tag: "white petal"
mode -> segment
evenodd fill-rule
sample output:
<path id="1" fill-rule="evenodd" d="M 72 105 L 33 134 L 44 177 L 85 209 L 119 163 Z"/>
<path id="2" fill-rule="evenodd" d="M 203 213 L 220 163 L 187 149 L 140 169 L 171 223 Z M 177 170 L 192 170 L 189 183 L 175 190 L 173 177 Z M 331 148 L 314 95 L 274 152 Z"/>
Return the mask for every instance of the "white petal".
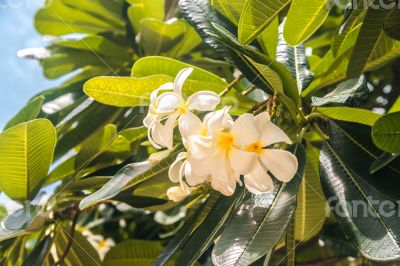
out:
<path id="1" fill-rule="evenodd" d="M 173 186 L 175 187 L 170 187 L 167 191 L 167 195 L 169 199 L 175 202 L 179 202 L 186 198 L 188 196 L 184 190 L 179 186 Z"/>
<path id="2" fill-rule="evenodd" d="M 169 169 L 168 174 L 169 177 L 172 182 L 177 183 L 179 182 L 179 172 L 182 165 L 182 162 L 187 156 L 188 155 L 184 152 L 182 152 L 178 154 L 176 159 L 171 165 Z"/>
<path id="3" fill-rule="evenodd" d="M 190 162 L 187 162 L 185 166 L 185 174 L 186 180 L 190 187 L 191 186 L 196 186 L 205 182 L 206 181 L 206 177 L 204 176 L 200 176 L 196 175 L 193 171 L 192 166 Z"/>
<path id="4" fill-rule="evenodd" d="M 223 109 L 213 112 L 208 113 L 204 118 L 204 123 L 206 127 L 209 134 L 216 134 L 222 130 L 225 129 L 229 128 L 233 124 L 233 120 L 229 113 L 228 114 L 229 108 L 223 108 Z"/>
<path id="5" fill-rule="evenodd" d="M 254 167 L 252 171 L 244 176 L 244 182 L 247 189 L 251 192 L 255 194 L 272 191 L 274 187 L 274 185 L 270 175 L 267 172 L 262 166 L 259 162 L 257 162 Z"/>
<path id="6" fill-rule="evenodd" d="M 262 134 L 262 140 L 263 146 L 267 146 L 275 143 L 284 142 L 290 144 L 292 143 L 290 139 L 282 129 L 281 129 L 270 121 L 270 118 L 268 113 L 264 112 L 255 117 L 255 118 L 258 128 Z"/>
<path id="7" fill-rule="evenodd" d="M 155 118 L 157 117 L 152 114 L 148 113 L 146 117 L 144 118 L 143 122 L 144 126 L 148 128 L 152 126 L 157 119 Z"/>
<path id="8" fill-rule="evenodd" d="M 212 168 L 213 172 L 211 180 L 211 186 L 216 190 L 220 192 L 224 195 L 227 196 L 231 196 L 234 192 L 236 188 L 236 178 L 228 173 L 226 158 L 222 156 L 218 156 L 211 160 L 210 161 L 210 167 Z"/>
<path id="9" fill-rule="evenodd" d="M 157 89 L 152 92 L 150 96 L 150 100 L 152 104 L 155 104 L 157 100 L 158 94 L 160 91 L 167 90 L 173 90 L 174 86 L 175 85 L 171 82 L 169 82 L 162 85 Z"/>
<path id="10" fill-rule="evenodd" d="M 298 167 L 298 163 L 297 159 L 293 154 L 288 151 L 275 149 L 266 149 L 264 153 L 260 157 L 261 160 L 265 167 L 279 180 L 283 182 L 287 182 L 291 180 L 295 176 Z"/>
<path id="11" fill-rule="evenodd" d="M 216 93 L 209 91 L 200 91 L 191 95 L 187 100 L 187 101 L 189 105 L 189 109 L 192 109 L 200 111 L 211 111 L 215 109 L 216 107 L 220 102 L 220 97 Z"/>
<path id="12" fill-rule="evenodd" d="M 188 138 L 188 142 L 187 142 L 189 153 L 190 151 L 191 156 L 197 159 L 202 160 L 203 160 L 211 156 L 214 151 L 214 139 L 210 136 L 201 136 L 195 135 L 197 136 L 192 136 Z"/>
<path id="13" fill-rule="evenodd" d="M 195 135 L 201 135 L 203 130 L 203 125 L 200 119 L 196 115 L 191 112 L 188 111 L 187 113 L 180 116 L 179 119 L 179 129 L 182 136 L 184 138 Z"/>
<path id="14" fill-rule="evenodd" d="M 250 114 L 246 114 L 242 115 L 236 120 L 231 128 L 230 132 L 234 135 L 234 143 L 237 145 L 248 145 L 253 143 L 261 139 L 261 134 L 259 131 L 255 122 L 254 116 Z"/>
<path id="15" fill-rule="evenodd" d="M 171 152 L 171 150 L 164 150 L 162 151 L 157 152 L 150 154 L 150 155 L 148 159 L 149 161 L 154 162 L 159 162 L 166 158 Z"/>
<path id="16" fill-rule="evenodd" d="M 182 90 L 184 83 L 193 71 L 195 69 L 191 68 L 184 68 L 186 69 L 182 69 L 177 75 L 174 82 L 174 92 L 182 96 Z"/>
<path id="17" fill-rule="evenodd" d="M 157 104 L 157 108 L 156 112 L 160 114 L 166 114 L 171 113 L 175 111 L 177 107 L 179 107 L 183 102 L 182 98 L 177 94 L 172 92 L 165 92 L 158 97 Z"/>
<path id="18" fill-rule="evenodd" d="M 197 159 L 192 156 L 189 155 L 188 159 L 191 165 L 192 170 L 195 175 L 200 176 L 209 176 L 210 174 L 209 164 L 208 159 L 200 160 Z"/>
<path id="19" fill-rule="evenodd" d="M 248 173 L 252 171 L 254 165 L 258 158 L 258 155 L 255 153 L 243 151 L 234 148 L 230 151 L 229 156 L 229 158 L 231 166 L 235 173 L 238 174 L 243 175 Z"/>
<path id="20" fill-rule="evenodd" d="M 151 134 L 154 142 L 163 147 L 167 147 L 168 149 L 172 149 L 173 147 L 173 135 L 174 127 L 175 127 L 178 116 L 179 115 L 174 114 L 169 116 L 165 124 L 164 125 L 157 121 L 155 124 Z"/>

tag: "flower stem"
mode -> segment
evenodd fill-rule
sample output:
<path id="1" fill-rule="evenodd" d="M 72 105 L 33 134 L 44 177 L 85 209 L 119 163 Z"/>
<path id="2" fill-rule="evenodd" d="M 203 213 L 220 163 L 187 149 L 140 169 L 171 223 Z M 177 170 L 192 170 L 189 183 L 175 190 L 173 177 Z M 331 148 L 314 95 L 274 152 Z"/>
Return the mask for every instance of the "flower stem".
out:
<path id="1" fill-rule="evenodd" d="M 236 78 L 229 84 L 228 85 L 219 95 L 221 97 L 225 96 L 239 81 L 240 83 L 240 80 L 244 77 L 241 74 Z"/>

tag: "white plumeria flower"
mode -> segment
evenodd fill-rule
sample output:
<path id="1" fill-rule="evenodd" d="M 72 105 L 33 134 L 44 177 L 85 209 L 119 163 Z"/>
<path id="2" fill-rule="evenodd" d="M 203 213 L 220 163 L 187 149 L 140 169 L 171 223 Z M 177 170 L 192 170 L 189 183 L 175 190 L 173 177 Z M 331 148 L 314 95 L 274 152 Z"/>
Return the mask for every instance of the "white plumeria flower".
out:
<path id="1" fill-rule="evenodd" d="M 172 186 L 174 187 L 170 187 L 167 191 L 167 195 L 169 199 L 175 202 L 179 202 L 185 199 L 188 195 L 186 191 L 180 186 Z"/>
<path id="2" fill-rule="evenodd" d="M 241 115 L 234 123 L 228 112 L 228 108 L 212 113 L 205 117 L 204 122 L 207 128 L 206 135 L 193 135 L 188 138 L 188 149 L 194 158 L 200 161 L 208 167 L 202 171 L 206 171 L 210 174 L 211 185 L 214 189 L 219 191 L 223 194 L 228 196 L 234 193 L 236 186 L 236 182 L 240 182 L 240 175 L 249 174 L 253 169 L 254 164 L 257 158 L 257 154 L 243 150 L 242 147 L 246 147 L 260 139 L 262 135 L 259 131 L 252 115 L 248 114 Z M 199 167 L 194 166 L 195 171 L 199 171 Z"/>
<path id="3" fill-rule="evenodd" d="M 190 187 L 196 186 L 205 182 L 209 179 L 210 173 L 208 170 L 207 161 L 205 160 L 199 160 L 189 154 L 191 152 L 183 152 L 179 153 L 175 161 L 171 166 L 168 173 L 171 181 L 175 183 L 180 183 L 182 190 L 188 195 L 190 192 Z M 227 113 L 229 109 L 225 107 L 225 109 L 207 114 L 204 119 L 205 123 L 203 123 L 197 116 L 192 113 L 188 113 L 186 119 L 181 123 L 179 123 L 179 129 L 182 136 L 183 144 L 187 147 L 187 140 L 189 137 L 197 135 L 202 136 L 206 136 L 208 132 L 207 125 L 214 126 L 219 126 L 223 125 L 228 126 L 232 124 L 233 120 Z M 186 178 L 186 182 L 182 179 Z"/>
<path id="4" fill-rule="evenodd" d="M 173 142 L 173 130 L 177 123 L 185 123 L 188 114 L 191 114 L 191 111 L 195 110 L 200 111 L 213 111 L 220 101 L 220 98 L 218 94 L 210 91 L 201 91 L 194 93 L 185 100 L 182 94 L 183 84 L 192 72 L 194 68 L 185 68 L 178 73 L 175 79 L 174 83 L 167 83 L 163 85 L 151 95 L 149 113 L 145 119 L 144 124 L 149 130 L 149 140 L 155 148 L 159 149 L 165 147 L 172 150 Z M 172 91 L 165 92 L 158 96 L 158 93 L 162 90 L 174 90 Z M 165 120 L 165 124 L 162 124 L 161 120 Z"/>
<path id="5" fill-rule="evenodd" d="M 277 126 L 270 121 L 270 117 L 268 113 L 264 112 L 254 117 L 255 124 L 262 135 L 261 138 L 246 147 L 247 151 L 252 152 L 258 155 L 258 159 L 255 163 L 251 172 L 244 175 L 244 181 L 246 186 L 249 191 L 256 194 L 273 190 L 273 180 L 267 172 L 268 171 L 273 174 L 279 181 L 288 182 L 293 178 L 297 171 L 298 167 L 297 157 L 290 152 L 285 150 L 266 148 L 273 144 L 283 142 L 291 144 L 291 141 L 287 135 Z"/>
<path id="6" fill-rule="evenodd" d="M 106 254 L 111 248 L 115 246 L 115 242 L 110 238 L 105 239 L 102 235 L 96 235 L 92 233 L 88 230 L 87 230 L 82 233 L 82 234 L 86 236 L 88 241 L 91 243 L 98 252 L 99 255 L 102 260 L 103 260 Z"/>

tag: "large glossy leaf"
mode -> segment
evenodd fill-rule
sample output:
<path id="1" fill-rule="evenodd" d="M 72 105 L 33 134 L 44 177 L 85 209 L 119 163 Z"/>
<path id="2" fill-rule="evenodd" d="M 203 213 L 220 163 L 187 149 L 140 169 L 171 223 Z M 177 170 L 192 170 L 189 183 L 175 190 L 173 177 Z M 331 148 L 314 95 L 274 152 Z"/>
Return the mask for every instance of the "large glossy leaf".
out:
<path id="1" fill-rule="evenodd" d="M 286 66 L 297 83 L 297 87 L 300 93 L 309 85 L 312 80 L 314 75 L 309 69 L 309 64 L 308 64 L 305 52 L 305 48 L 303 44 L 298 45 L 293 47 L 288 44 L 283 37 L 283 31 L 286 19 L 279 25 L 278 36 L 278 41 L 276 55 L 276 60 Z"/>
<path id="2" fill-rule="evenodd" d="M 390 113 L 385 115 L 376 121 L 377 122 L 373 125 L 372 132 L 372 138 L 376 146 L 387 152 L 399 154 L 400 152 L 400 112 Z"/>
<path id="3" fill-rule="evenodd" d="M 189 218 L 187 218 L 184 225 L 180 230 L 174 237 L 165 247 L 162 252 L 157 258 L 153 266 L 161 266 L 166 265 L 167 262 L 171 260 L 171 259 L 187 241 L 192 233 L 196 228 L 196 226 L 202 222 L 202 218 L 209 212 L 211 208 L 215 203 L 216 200 L 219 196 L 216 191 L 211 194 L 203 204 L 198 209 L 193 211 L 189 214 Z"/>
<path id="4" fill-rule="evenodd" d="M 391 153 L 383 152 L 373 163 L 370 168 L 370 173 L 373 174 L 380 170 L 381 169 L 386 166 L 399 156 L 400 154 L 395 154 Z"/>
<path id="5" fill-rule="evenodd" d="M 39 96 L 31 101 L 24 107 L 11 119 L 9 121 L 4 128 L 4 130 L 17 125 L 21 123 L 27 122 L 36 118 L 37 118 L 40 112 L 45 98 L 43 96 Z"/>
<path id="6" fill-rule="evenodd" d="M 141 21 L 141 44 L 146 52 L 146 54 L 155 55 L 165 53 L 170 50 L 182 40 L 186 31 L 186 24 L 181 20 L 177 20 L 164 22 L 164 21 L 152 18 L 148 18 Z"/>
<path id="7" fill-rule="evenodd" d="M 46 257 L 49 253 L 50 247 L 52 243 L 52 238 L 49 234 L 48 236 L 44 237 L 34 248 L 24 261 L 22 265 L 23 266 L 42 266 L 46 259 Z"/>
<path id="8" fill-rule="evenodd" d="M 345 107 L 320 107 L 316 110 L 325 116 L 333 119 L 350 122 L 354 122 L 363 124 L 371 126 L 382 116 L 369 110 L 357 108 Z"/>
<path id="9" fill-rule="evenodd" d="M 242 11 L 245 5 L 245 1 L 241 0 L 232 0 L 226 1 L 228 0 L 213 0 L 212 3 L 213 7 L 215 8 L 222 13 L 236 25 L 238 24 L 240 17 Z"/>
<path id="10" fill-rule="evenodd" d="M 332 41 L 331 51 L 335 57 L 342 46 L 344 41 L 355 25 L 356 25 L 362 21 L 362 14 L 364 10 L 366 10 L 373 1 L 374 0 L 359 0 L 356 2 L 351 2 L 346 12 L 349 12 L 344 21 L 333 38 Z"/>
<path id="11" fill-rule="evenodd" d="M 326 202 L 321 188 L 318 162 L 319 154 L 319 150 L 311 145 L 311 143 L 307 143 L 306 154 L 307 159 L 305 169 L 303 180 L 301 182 L 299 191 L 297 195 L 297 208 L 295 212 L 295 225 L 294 236 L 297 241 L 306 241 L 318 234 L 324 224 L 324 220 L 326 216 Z"/>
<path id="12" fill-rule="evenodd" d="M 349 78 L 354 78 L 359 77 L 362 73 L 368 61 L 371 57 L 374 51 L 379 48 L 377 47 L 381 35 L 385 34 L 383 30 L 383 25 L 391 9 L 381 8 L 377 8 L 374 4 L 382 3 L 378 0 L 375 0 L 373 6 L 369 7 L 368 9 L 359 34 L 352 53 L 350 58 L 346 76 Z"/>
<path id="13" fill-rule="evenodd" d="M 81 5 L 77 8 L 70 5 L 66 5 L 63 0 L 55 0 L 46 2 L 46 6 L 38 11 L 35 18 L 35 28 L 42 34 L 58 36 L 66 34 L 70 34 L 75 32 L 82 33 L 94 34 L 106 31 L 112 31 L 123 34 L 125 30 L 123 24 L 116 25 L 116 23 L 106 20 L 98 14 L 89 13 L 84 10 L 80 9 Z M 110 3 L 113 9 L 117 9 L 118 5 L 122 10 L 122 5 L 121 1 L 112 1 Z M 108 10 L 112 9 L 107 6 Z"/>
<path id="14" fill-rule="evenodd" d="M 399 159 L 394 160 L 384 168 L 374 174 L 369 174 L 369 168 L 373 163 L 382 153 L 373 143 L 371 137 L 371 127 L 356 123 L 338 122 L 329 121 L 328 126 L 328 134 L 330 142 L 336 153 L 354 173 L 358 175 L 372 187 L 376 190 L 395 200 L 400 199 L 400 193 L 397 188 L 400 184 L 400 180 L 396 177 L 400 174 Z"/>
<path id="15" fill-rule="evenodd" d="M 397 209 L 395 203 L 390 200 L 386 195 L 379 192 L 366 183 L 362 176 L 355 173 L 349 166 L 351 162 L 346 161 L 337 151 L 335 144 L 325 143 L 321 151 L 320 159 L 321 181 L 324 192 L 337 219 L 341 227 L 346 234 L 357 247 L 363 256 L 369 259 L 379 261 L 386 261 L 395 260 L 400 258 L 400 244 L 398 240 L 400 233 L 396 225 L 400 222 L 397 215 L 395 215 Z M 383 202 L 390 205 L 393 213 L 388 215 L 388 209 L 382 209 Z"/>
<path id="16" fill-rule="evenodd" d="M 384 30 L 386 34 L 393 38 L 397 40 L 400 40 L 400 10 L 396 7 L 394 7 L 391 11 L 389 15 L 387 17 L 384 26 Z"/>
<path id="17" fill-rule="evenodd" d="M 72 48 L 74 49 L 87 51 L 91 53 L 95 53 L 101 57 L 105 56 L 109 56 L 114 58 L 118 58 L 122 60 L 129 60 L 130 54 L 128 49 L 115 43 L 104 37 L 96 35 L 91 35 L 75 40 L 68 40 L 68 39 L 57 42 L 49 47 L 49 49 L 53 49 L 57 51 L 60 47 Z"/>
<path id="18" fill-rule="evenodd" d="M 353 107 L 355 106 L 359 106 L 368 96 L 369 91 L 367 86 L 367 82 L 365 76 L 361 76 L 360 78 L 351 79 L 338 84 L 335 89 L 330 92 L 323 97 L 311 97 L 313 107 L 314 106 L 320 106 L 328 104 L 341 104 Z"/>
<path id="19" fill-rule="evenodd" d="M 136 33 L 140 33 L 140 23 L 143 19 L 148 18 L 153 18 L 163 20 L 165 13 L 165 0 L 129 0 L 127 1 L 130 5 L 127 12 L 129 19 Z"/>
<path id="20" fill-rule="evenodd" d="M 142 162 L 138 163 L 133 163 L 128 165 L 123 168 L 110 180 L 100 189 L 92 194 L 83 199 L 80 203 L 80 208 L 84 209 L 93 205 L 99 202 L 111 199 L 117 195 L 122 191 L 128 188 L 138 184 L 153 177 L 169 168 L 174 160 L 176 153 L 173 153 L 167 157 L 159 162 L 149 161 Z"/>
<path id="21" fill-rule="evenodd" d="M 90 99 L 88 99 L 73 110 L 57 125 L 57 131 L 59 135 L 59 139 L 56 146 L 55 157 L 57 159 L 86 140 L 95 132 L 110 123 L 118 123 L 122 110 L 118 108 L 101 104 Z M 126 124 L 122 126 L 130 126 Z"/>
<path id="22" fill-rule="evenodd" d="M 181 255 L 177 258 L 176 265 L 193 265 L 208 248 L 217 237 L 219 233 L 239 203 L 243 200 L 244 192 L 244 188 L 238 188 L 232 196 L 228 197 L 221 195 L 215 204 L 190 238 L 182 250 Z"/>
<path id="23" fill-rule="evenodd" d="M 285 95 L 292 100 L 292 104 L 299 104 L 299 100 L 300 100 L 296 82 L 294 78 L 292 77 L 290 72 L 284 65 L 269 57 L 253 49 L 246 47 L 242 46 L 235 37 L 219 25 L 213 24 L 220 34 L 214 37 L 219 40 L 226 45 L 232 47 L 232 48 L 246 56 L 252 65 L 257 71 L 259 76 L 261 75 L 265 77 L 267 84 L 273 89 L 276 94 L 281 95 Z M 287 102 L 282 102 L 286 105 Z M 285 99 L 281 99 L 282 101 Z"/>
<path id="24" fill-rule="evenodd" d="M 102 265 L 107 266 L 125 266 L 131 265 L 152 266 L 156 258 L 161 252 L 163 248 L 160 242 L 153 241 L 139 240 L 130 240 L 121 243 L 114 247 L 107 253 Z M 166 265 L 173 265 L 173 263 L 169 263 Z"/>
<path id="25" fill-rule="evenodd" d="M 71 229 L 68 227 L 61 227 L 59 224 L 58 230 L 54 238 L 54 242 L 58 256 L 63 255 L 67 246 L 70 241 L 72 241 L 71 247 L 67 255 L 64 259 L 64 263 L 67 265 L 92 266 L 96 266 L 100 265 L 100 259 L 97 251 L 87 239 L 87 238 L 77 231 L 75 231 L 73 235 L 73 239 L 71 239 Z"/>
<path id="26" fill-rule="evenodd" d="M 161 85 L 172 80 L 172 79 L 164 75 L 156 75 L 144 78 L 122 77 L 97 77 L 92 79 L 85 83 L 84 87 L 84 91 L 87 95 L 104 104 L 121 107 L 141 106 L 148 105 L 150 93 Z"/>
<path id="27" fill-rule="evenodd" d="M 238 37 L 240 42 L 244 44 L 248 44 L 258 36 L 273 20 L 286 5 L 290 3 L 290 0 L 272 0 L 268 1 L 258 0 L 247 0 L 244 6 L 239 20 L 238 31 Z"/>
<path id="28" fill-rule="evenodd" d="M 0 230 L 0 241 L 16 237 L 34 233 L 41 229 L 44 226 L 47 219 L 48 213 L 41 212 L 40 207 L 26 204 L 25 209 L 20 209 L 9 215 L 4 218 L 1 223 Z"/>
<path id="29" fill-rule="evenodd" d="M 218 84 L 222 86 L 226 86 L 229 84 L 227 82 L 216 75 L 208 71 L 202 69 L 198 67 L 185 63 L 171 58 L 159 56 L 150 56 L 144 57 L 136 61 L 132 68 L 131 76 L 141 78 L 150 76 L 163 74 L 169 76 L 174 77 L 184 68 L 190 67 L 194 69 L 188 79 L 194 80 L 214 83 Z"/>
<path id="30" fill-rule="evenodd" d="M 187 21 L 194 27 L 205 43 L 217 51 L 218 55 L 225 58 L 229 62 L 234 64 L 244 75 L 251 83 L 255 84 L 265 91 L 271 92 L 269 85 L 264 83 L 259 78 L 258 80 L 259 73 L 254 70 L 254 66 L 239 52 L 231 48 L 231 46 L 222 43 L 215 37 L 219 35 L 212 23 L 220 25 L 226 30 L 229 30 L 231 33 L 235 31 L 234 27 L 229 23 L 220 19 L 217 13 L 210 6 L 208 0 L 180 0 L 179 5 L 182 14 Z"/>
<path id="31" fill-rule="evenodd" d="M 300 145 L 297 145 L 296 155 L 299 161 L 299 168 L 293 180 L 287 183 L 275 183 L 275 189 L 271 192 L 256 194 L 247 193 L 245 199 L 238 207 L 217 242 L 213 250 L 212 257 L 214 265 L 249 265 L 273 249 L 280 239 L 293 215 L 296 205 L 296 197 L 302 178 L 306 161 L 304 148 Z"/>
<path id="32" fill-rule="evenodd" d="M 7 130 L 0 134 L 0 189 L 11 198 L 20 201 L 33 199 L 43 183 L 47 175 L 50 164 L 52 163 L 54 150 L 56 142 L 56 132 L 50 121 L 46 119 L 37 119 L 32 121 L 20 124 Z"/>
<path id="33" fill-rule="evenodd" d="M 285 39 L 288 44 L 292 46 L 296 46 L 302 43 L 309 38 L 312 34 L 316 32 L 323 23 L 328 16 L 329 12 L 333 5 L 328 5 L 326 0 L 293 0 L 288 13 L 283 33 Z"/>
<path id="34" fill-rule="evenodd" d="M 310 85 L 302 94 L 303 97 L 309 96 L 321 89 L 326 87 L 326 86 L 334 84 L 345 79 L 350 55 L 351 54 L 357 34 L 358 27 L 351 32 L 356 34 L 349 34 L 343 44 L 340 52 L 339 50 L 338 55 L 335 59 L 331 52 L 328 52 L 319 66 L 321 66 L 321 71 L 315 70 L 316 77 Z M 385 34 L 381 34 L 366 64 L 363 69 L 363 72 L 379 68 L 400 55 L 400 42 L 392 39 Z M 321 75 L 317 75 L 319 71 Z"/>

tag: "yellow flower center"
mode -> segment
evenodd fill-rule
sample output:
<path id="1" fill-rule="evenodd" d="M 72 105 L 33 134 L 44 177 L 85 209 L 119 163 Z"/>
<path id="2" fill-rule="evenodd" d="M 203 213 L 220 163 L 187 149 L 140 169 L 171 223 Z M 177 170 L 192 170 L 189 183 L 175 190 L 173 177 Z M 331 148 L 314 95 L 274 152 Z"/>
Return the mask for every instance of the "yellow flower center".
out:
<path id="1" fill-rule="evenodd" d="M 181 115 L 186 114 L 187 110 L 189 106 L 189 103 L 187 102 L 183 103 L 181 105 L 177 106 L 177 110 Z"/>
<path id="2" fill-rule="evenodd" d="M 256 142 L 251 144 L 247 146 L 246 151 L 250 152 L 254 152 L 258 154 L 259 154 L 263 153 L 264 149 L 263 151 L 262 143 L 259 141 Z"/>
<path id="3" fill-rule="evenodd" d="M 217 144 L 221 149 L 225 151 L 229 151 L 232 147 L 234 142 L 234 137 L 232 134 L 223 132 L 220 132 L 218 136 L 218 139 Z"/>
<path id="4" fill-rule="evenodd" d="M 98 244 L 98 247 L 101 249 L 103 249 L 107 247 L 107 243 L 106 240 L 100 240 Z"/>

